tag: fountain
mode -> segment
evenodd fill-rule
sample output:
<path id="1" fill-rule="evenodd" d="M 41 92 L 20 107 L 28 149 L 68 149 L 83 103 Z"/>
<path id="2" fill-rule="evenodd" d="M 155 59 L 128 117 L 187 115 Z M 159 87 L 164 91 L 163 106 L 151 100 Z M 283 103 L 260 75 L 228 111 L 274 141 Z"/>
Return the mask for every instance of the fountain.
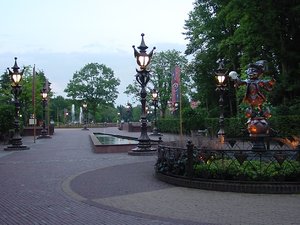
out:
<path id="1" fill-rule="evenodd" d="M 79 120 L 79 124 L 81 124 L 82 123 L 83 115 L 82 107 L 80 107 Z"/>
<path id="2" fill-rule="evenodd" d="M 74 123 L 75 121 L 75 106 L 76 105 L 72 104 L 71 113 L 71 122 Z"/>
<path id="3" fill-rule="evenodd" d="M 137 138 L 128 137 L 117 135 L 101 133 L 93 133 L 89 135 L 93 144 L 95 154 L 96 153 L 114 153 L 127 152 L 132 149 L 132 148 L 138 144 L 138 142 Z"/>

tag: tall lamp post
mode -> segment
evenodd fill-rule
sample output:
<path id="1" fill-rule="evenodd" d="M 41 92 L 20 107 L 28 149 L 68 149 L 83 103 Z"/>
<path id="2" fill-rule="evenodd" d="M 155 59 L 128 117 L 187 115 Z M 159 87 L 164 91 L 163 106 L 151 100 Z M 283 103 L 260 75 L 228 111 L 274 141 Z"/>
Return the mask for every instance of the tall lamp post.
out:
<path id="1" fill-rule="evenodd" d="M 81 130 L 89 130 L 87 127 L 87 104 L 85 101 L 82 106 L 83 107 L 84 117 L 84 128 Z"/>
<path id="2" fill-rule="evenodd" d="M 11 69 L 7 68 L 8 71 L 12 82 L 11 86 L 12 88 L 12 92 L 14 96 L 15 113 L 14 118 L 14 134 L 12 139 L 11 140 L 11 146 L 7 146 L 4 150 L 8 151 L 17 150 L 25 150 L 30 148 L 22 144 L 22 138 L 20 134 L 20 124 L 19 120 L 20 114 L 20 107 L 21 109 L 20 103 L 18 98 L 22 91 L 22 89 L 20 84 L 23 75 L 24 69 L 20 72 L 19 73 L 19 68 L 17 64 L 17 57 L 14 57 L 15 61 L 14 65 Z"/>
<path id="3" fill-rule="evenodd" d="M 46 108 L 48 101 L 48 92 L 46 86 L 46 84 L 45 84 L 41 92 L 42 101 L 43 113 L 43 121 L 41 135 L 37 137 L 39 138 L 37 139 L 44 138 L 51 138 L 48 134 L 48 129 L 46 129 Z"/>
<path id="4" fill-rule="evenodd" d="M 219 139 L 221 143 L 224 143 L 225 136 L 224 123 L 224 92 L 226 89 L 226 83 L 225 83 L 227 75 L 227 71 L 225 70 L 223 61 L 221 59 L 219 62 L 219 65 L 215 73 L 215 76 L 217 80 L 218 81 L 216 90 L 220 92 L 219 101 L 220 112 L 219 121 L 219 130 L 217 134 Z"/>
<path id="5" fill-rule="evenodd" d="M 147 95 L 146 86 L 150 79 L 150 70 L 148 70 L 148 65 L 150 64 L 151 58 L 155 49 L 155 46 L 149 54 L 147 54 L 146 49 L 148 48 L 145 44 L 144 39 L 144 35 L 143 33 L 141 34 L 142 38 L 141 43 L 139 47 L 136 47 L 139 49 L 139 53 L 136 49 L 134 45 L 132 46 L 134 50 L 134 55 L 136 59 L 137 63 L 140 68 L 136 70 L 137 74 L 136 75 L 136 81 L 140 84 L 141 88 L 140 94 L 141 100 L 142 109 L 141 116 L 141 134 L 139 138 L 138 139 L 139 142 L 136 148 L 132 149 L 129 153 L 129 154 L 134 155 L 143 154 L 147 154 L 155 152 L 156 149 L 151 147 L 151 144 L 150 139 L 147 133 L 147 124 L 146 101 L 146 97 Z"/>
<path id="6" fill-rule="evenodd" d="M 157 115 L 158 99 L 158 93 L 156 89 L 154 88 L 152 91 L 152 101 L 154 108 L 154 126 L 152 132 L 153 133 L 149 135 L 156 136 L 160 136 L 162 135 L 158 132 L 157 123 Z"/>

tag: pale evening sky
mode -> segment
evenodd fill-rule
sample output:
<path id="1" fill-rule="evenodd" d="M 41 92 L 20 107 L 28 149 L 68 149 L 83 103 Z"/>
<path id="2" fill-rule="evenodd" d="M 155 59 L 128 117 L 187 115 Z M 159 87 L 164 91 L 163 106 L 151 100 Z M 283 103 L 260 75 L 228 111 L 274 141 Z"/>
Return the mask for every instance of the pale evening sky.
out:
<path id="1" fill-rule="evenodd" d="M 123 93 L 127 85 L 131 83 L 134 79 L 136 63 L 133 57 L 132 45 L 139 46 L 141 39 L 140 33 L 145 33 L 145 41 L 150 51 L 154 45 L 158 51 L 173 49 L 183 52 L 187 43 L 183 34 L 184 21 L 188 18 L 188 14 L 193 8 L 193 0 L 114 0 L 1 0 L 0 15 L 1 26 L 0 33 L 0 71 L 1 75 L 8 67 L 13 66 L 15 56 L 18 57 L 19 66 L 36 65 L 37 70 L 43 70 L 46 76 L 52 84 L 52 89 L 56 96 L 60 95 L 67 97 L 63 91 L 67 84 L 72 78 L 74 73 L 88 63 L 102 63 L 113 69 L 115 76 L 120 79 L 119 94 L 116 104 L 125 104 L 130 98 Z"/>

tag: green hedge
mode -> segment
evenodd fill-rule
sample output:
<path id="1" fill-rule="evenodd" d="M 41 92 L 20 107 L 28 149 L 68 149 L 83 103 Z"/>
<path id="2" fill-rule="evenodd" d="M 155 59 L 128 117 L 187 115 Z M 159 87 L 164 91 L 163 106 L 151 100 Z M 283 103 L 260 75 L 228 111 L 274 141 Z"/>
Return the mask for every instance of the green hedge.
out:
<path id="1" fill-rule="evenodd" d="M 290 115 L 288 116 L 274 116 L 269 119 L 269 123 L 272 129 L 278 132 L 278 135 L 283 136 L 300 136 L 300 115 Z M 183 119 L 183 132 L 188 133 L 193 130 L 208 129 L 210 135 L 215 136 L 219 129 L 219 118 L 200 118 L 195 117 L 191 118 Z M 224 127 L 226 136 L 231 137 L 241 136 L 246 129 L 246 119 L 236 118 L 225 118 L 224 123 Z M 160 119 L 158 122 L 158 128 L 160 132 L 171 133 L 179 133 L 180 125 L 179 119 Z"/>
<path id="2" fill-rule="evenodd" d="M 269 123 L 272 129 L 273 129 L 280 133 L 278 134 L 281 136 L 299 136 L 300 134 L 300 115 L 289 115 L 287 116 L 273 116 L 269 119 Z"/>
<path id="3" fill-rule="evenodd" d="M 180 127 L 180 123 L 179 119 L 161 119 L 157 121 L 157 126 L 160 132 L 169 133 L 179 133 Z"/>

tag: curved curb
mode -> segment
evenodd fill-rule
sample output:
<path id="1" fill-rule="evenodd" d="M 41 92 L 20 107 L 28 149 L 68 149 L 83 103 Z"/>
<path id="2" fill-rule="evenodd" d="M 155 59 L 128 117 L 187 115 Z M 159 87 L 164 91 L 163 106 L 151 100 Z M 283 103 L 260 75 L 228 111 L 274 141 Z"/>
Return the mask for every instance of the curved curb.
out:
<path id="1" fill-rule="evenodd" d="M 111 206 L 107 204 L 101 202 L 101 197 L 100 199 L 92 198 L 86 198 L 78 194 L 72 190 L 71 186 L 71 182 L 79 176 L 89 172 L 94 171 L 101 169 L 105 169 L 103 168 L 99 168 L 97 169 L 93 169 L 84 171 L 74 175 L 67 177 L 61 184 L 62 191 L 70 198 L 75 201 L 95 207 L 110 211 L 117 213 L 128 215 L 136 217 L 142 218 L 159 221 L 167 222 L 171 224 L 175 224 L 196 225 L 214 225 L 211 223 L 203 222 L 188 220 L 189 219 L 174 218 L 158 214 L 153 214 L 145 212 L 141 212 L 137 210 L 129 210 L 125 208 L 121 207 Z M 121 165 L 117 165 L 115 166 L 119 166 Z"/>
<path id="2" fill-rule="evenodd" d="M 265 194 L 300 194 L 300 182 L 294 183 L 290 182 L 280 183 L 260 182 L 240 182 L 220 180 L 199 180 L 191 179 L 180 177 L 170 176 L 160 173 L 156 172 L 155 177 L 161 181 L 171 184 L 179 186 L 208 190 L 230 192 L 248 193 Z"/>
<path id="3" fill-rule="evenodd" d="M 74 175 L 73 175 L 69 177 L 62 182 L 61 187 L 64 193 L 65 193 L 70 197 L 73 199 L 74 199 L 81 202 L 87 201 L 88 199 L 80 195 L 73 191 L 70 185 L 70 184 L 72 181 L 72 180 L 81 175 L 87 172 L 89 172 L 90 171 L 85 171 L 78 174 Z"/>

